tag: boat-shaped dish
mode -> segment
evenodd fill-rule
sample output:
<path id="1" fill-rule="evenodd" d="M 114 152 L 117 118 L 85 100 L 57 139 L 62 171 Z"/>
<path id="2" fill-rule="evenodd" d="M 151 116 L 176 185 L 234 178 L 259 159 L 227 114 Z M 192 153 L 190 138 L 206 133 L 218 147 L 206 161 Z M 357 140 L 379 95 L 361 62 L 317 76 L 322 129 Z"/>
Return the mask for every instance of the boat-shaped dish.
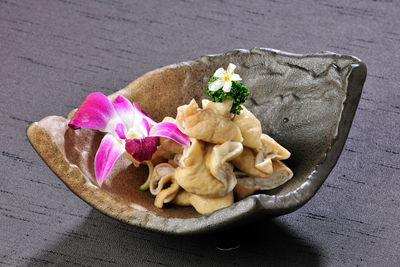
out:
<path id="1" fill-rule="evenodd" d="M 143 75 L 124 88 L 108 96 L 112 100 L 118 95 L 123 95 L 131 101 L 135 101 L 157 121 L 161 121 L 164 116 L 175 116 L 178 106 L 189 103 L 193 97 L 199 104 L 201 99 L 206 97 L 204 89 L 208 80 L 216 69 L 222 66 L 226 67 L 230 62 L 236 65 L 245 85 L 250 88 L 250 98 L 244 105 L 255 114 L 262 124 L 263 132 L 271 136 L 291 152 L 291 158 L 284 162 L 294 171 L 294 177 L 288 182 L 273 190 L 260 192 L 235 203 L 233 205 L 208 215 L 200 215 L 193 208 L 168 205 L 160 210 L 153 205 L 154 197 L 148 192 L 142 192 L 137 189 L 147 178 L 147 167 L 134 168 L 124 157 L 119 158 L 111 172 L 107 182 L 100 188 L 93 185 L 94 177 L 93 160 L 103 134 L 97 131 L 86 129 L 75 131 L 67 127 L 67 123 L 74 111 L 66 117 L 50 116 L 30 125 L 27 131 L 28 138 L 33 146 L 47 164 L 68 187 L 73 192 L 96 209 L 109 216 L 129 224 L 160 232 L 177 234 L 205 232 L 266 216 L 278 216 L 294 211 L 303 205 L 314 195 L 325 180 L 336 163 L 342 150 L 353 120 L 366 76 L 366 65 L 355 57 L 340 55 L 328 52 L 318 54 L 304 55 L 292 54 L 270 49 L 231 50 L 223 55 L 211 55 L 157 69 Z"/>

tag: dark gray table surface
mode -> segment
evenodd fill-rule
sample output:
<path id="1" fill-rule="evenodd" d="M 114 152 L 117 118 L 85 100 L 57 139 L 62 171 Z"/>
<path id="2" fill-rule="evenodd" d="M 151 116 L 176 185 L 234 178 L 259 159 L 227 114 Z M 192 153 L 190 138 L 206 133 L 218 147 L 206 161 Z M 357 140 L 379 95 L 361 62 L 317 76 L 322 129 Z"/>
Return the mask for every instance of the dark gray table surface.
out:
<path id="1" fill-rule="evenodd" d="M 262 265 L 275 266 L 400 266 L 400 261 L 400 52 L 400 1 L 381 0 L 349 1 L 316 0 L 302 1 L 273 0 L 267 1 L 200 1 L 182 0 L 154 1 L 92 0 L 24 1 L 0 0 L 0 84 L 1 100 L 0 113 L 1 167 L 0 190 L 0 265 L 37 265 L 116 266 L 121 265 L 184 266 Z M 315 197 L 297 212 L 268 221 L 238 229 L 236 240 L 241 246 L 234 251 L 224 252 L 215 249 L 221 237 L 216 234 L 193 236 L 168 236 L 145 231 L 116 221 L 99 213 L 70 192 L 33 150 L 25 135 L 26 125 L 49 115 L 63 115 L 80 104 L 88 93 L 98 91 L 108 94 L 121 88 L 147 71 L 207 54 L 223 53 L 233 48 L 269 47 L 297 53 L 313 53 L 327 50 L 357 56 L 367 63 L 368 75 L 350 134 L 338 163 Z"/>

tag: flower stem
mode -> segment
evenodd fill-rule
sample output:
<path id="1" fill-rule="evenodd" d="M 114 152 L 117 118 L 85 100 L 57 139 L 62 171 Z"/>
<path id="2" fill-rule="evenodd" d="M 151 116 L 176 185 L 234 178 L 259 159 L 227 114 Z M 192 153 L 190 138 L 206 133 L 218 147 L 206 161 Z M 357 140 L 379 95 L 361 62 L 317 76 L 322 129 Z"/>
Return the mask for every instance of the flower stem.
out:
<path id="1" fill-rule="evenodd" d="M 133 158 L 129 153 L 125 152 L 124 151 L 124 156 L 129 160 L 132 162 L 135 167 L 139 167 L 140 165 L 140 163 Z"/>
<path id="2" fill-rule="evenodd" d="M 148 165 L 149 171 L 148 177 L 146 181 L 146 182 L 139 187 L 139 190 L 144 191 L 145 191 L 149 189 L 150 181 L 151 178 L 153 173 L 153 169 L 154 169 L 153 165 L 151 161 L 146 161 L 147 167 Z"/>

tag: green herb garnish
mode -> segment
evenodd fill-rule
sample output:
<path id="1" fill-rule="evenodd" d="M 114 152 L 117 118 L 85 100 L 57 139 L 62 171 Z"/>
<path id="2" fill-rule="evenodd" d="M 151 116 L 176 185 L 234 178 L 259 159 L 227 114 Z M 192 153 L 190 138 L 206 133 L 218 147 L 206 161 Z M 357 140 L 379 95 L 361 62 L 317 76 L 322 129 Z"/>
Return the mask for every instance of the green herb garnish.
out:
<path id="1" fill-rule="evenodd" d="M 240 114 L 240 112 L 243 108 L 240 106 L 248 99 L 249 93 L 249 89 L 245 86 L 239 81 L 232 81 L 232 86 L 229 92 L 225 92 L 222 88 L 218 90 L 214 91 L 210 91 L 209 88 L 210 84 L 218 80 L 219 78 L 212 76 L 205 90 L 207 94 L 213 102 L 222 102 L 226 99 L 229 99 L 233 101 L 233 104 L 231 109 L 231 113 L 236 114 Z"/>

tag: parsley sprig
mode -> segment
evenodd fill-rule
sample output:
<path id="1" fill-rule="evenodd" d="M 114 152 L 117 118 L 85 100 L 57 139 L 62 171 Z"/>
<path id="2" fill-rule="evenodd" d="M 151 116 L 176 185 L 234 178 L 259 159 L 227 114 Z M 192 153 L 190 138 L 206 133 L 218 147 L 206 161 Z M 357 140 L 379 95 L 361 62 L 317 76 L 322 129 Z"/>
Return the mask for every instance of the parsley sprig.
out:
<path id="1" fill-rule="evenodd" d="M 205 90 L 207 94 L 213 102 L 222 102 L 226 99 L 229 99 L 233 101 L 233 104 L 231 109 L 231 113 L 236 114 L 240 114 L 240 112 L 243 108 L 240 106 L 248 99 L 249 93 L 249 89 L 240 82 L 238 81 L 232 81 L 232 85 L 231 89 L 228 93 L 223 91 L 222 88 L 216 91 L 210 91 L 209 88 L 210 84 L 217 80 L 218 78 L 214 76 L 212 76 Z"/>

